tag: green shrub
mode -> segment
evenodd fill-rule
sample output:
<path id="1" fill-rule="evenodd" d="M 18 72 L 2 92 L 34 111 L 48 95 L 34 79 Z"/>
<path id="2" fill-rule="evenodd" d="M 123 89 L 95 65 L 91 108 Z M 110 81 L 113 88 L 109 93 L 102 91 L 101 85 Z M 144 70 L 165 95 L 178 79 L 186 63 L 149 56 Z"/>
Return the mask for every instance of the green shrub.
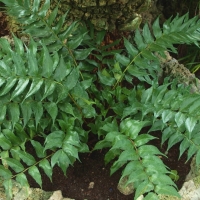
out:
<path id="1" fill-rule="evenodd" d="M 50 12 L 50 0 L 45 0 L 41 6 L 40 0 L 0 0 L 6 4 L 8 14 L 12 15 L 21 25 L 23 32 L 29 35 L 30 40 L 28 45 L 15 36 L 13 46 L 5 39 L 0 39 L 0 138 L 1 156 L 0 175 L 7 193 L 8 199 L 12 198 L 12 178 L 24 186 L 29 186 L 25 173 L 29 173 L 42 188 L 41 176 L 38 168 L 42 168 L 51 180 L 53 167 L 57 164 L 65 174 L 68 166 L 73 164 L 79 157 L 79 153 L 90 152 L 87 144 L 88 140 L 88 131 L 84 130 L 83 125 L 90 127 L 90 132 L 99 136 L 99 140 L 93 150 L 109 148 L 105 156 L 105 163 L 113 162 L 111 169 L 111 175 L 120 168 L 123 168 L 121 179 L 127 177 L 126 185 L 134 182 L 135 192 L 134 200 L 144 193 L 146 200 L 159 199 L 159 194 L 173 195 L 179 197 L 175 183 L 170 178 L 170 170 L 163 163 L 159 155 L 166 156 L 156 148 L 148 142 L 157 138 L 152 135 L 154 130 L 161 130 L 162 145 L 167 140 L 169 150 L 175 143 L 180 143 L 180 156 L 187 150 L 188 159 L 195 155 L 197 166 L 200 162 L 200 142 L 199 138 L 200 95 L 196 93 L 192 94 L 181 84 L 166 78 L 163 83 L 159 85 L 159 75 L 162 70 L 160 60 L 155 53 L 165 56 L 164 51 L 176 52 L 173 44 L 196 44 L 199 40 L 199 32 L 200 22 L 197 17 L 191 19 L 186 15 L 167 20 L 161 28 L 158 19 L 153 23 L 151 32 L 147 24 L 142 30 L 136 30 L 129 40 L 124 38 L 124 49 L 108 51 L 109 48 L 119 43 L 119 41 L 101 47 L 106 31 L 94 32 L 91 26 L 90 29 L 83 23 L 78 22 L 66 23 L 67 12 L 64 16 L 58 16 L 58 6 Z M 27 152 L 25 145 L 29 141 L 35 150 L 37 158 Z M 133 85 L 134 77 L 140 80 L 140 85 Z M 37 141 L 38 136 L 45 140 L 42 144 Z M 89 59 L 90 54 L 97 59 L 93 60 Z M 92 74 L 93 70 L 98 71 Z M 147 131 L 143 131 L 145 126 Z"/>

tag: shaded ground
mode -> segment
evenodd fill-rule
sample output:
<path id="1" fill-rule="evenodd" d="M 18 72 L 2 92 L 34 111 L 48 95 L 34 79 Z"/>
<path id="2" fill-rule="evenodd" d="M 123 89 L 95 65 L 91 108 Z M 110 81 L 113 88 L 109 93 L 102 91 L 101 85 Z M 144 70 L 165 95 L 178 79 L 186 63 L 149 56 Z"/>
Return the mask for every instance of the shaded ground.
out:
<path id="1" fill-rule="evenodd" d="M 67 177 L 64 176 L 62 171 L 59 167 L 55 166 L 53 173 L 53 183 L 51 183 L 49 179 L 41 169 L 41 171 L 43 182 L 43 189 L 47 191 L 61 190 L 64 197 L 75 198 L 73 199 L 80 200 L 86 199 L 91 200 L 133 200 L 134 193 L 126 196 L 120 193 L 117 189 L 117 185 L 121 175 L 121 170 L 118 171 L 111 176 L 109 175 L 109 171 L 111 164 L 105 166 L 104 161 L 104 157 L 106 150 L 101 151 L 96 151 L 90 154 L 81 154 L 80 157 L 81 163 L 78 161 L 75 162 L 74 167 L 69 167 L 67 171 Z M 186 159 L 186 155 L 185 153 L 178 162 L 179 150 L 178 151 L 179 145 L 175 145 L 168 153 L 168 158 L 162 158 L 164 163 L 172 170 L 177 170 L 178 174 L 180 177 L 176 183 L 179 189 L 180 189 L 185 179 L 185 177 L 189 172 L 190 169 L 189 162 L 185 164 Z M 163 152 L 167 149 L 165 143 L 161 149 L 160 147 L 160 140 L 156 140 L 152 142 Z M 39 185 L 28 174 L 28 179 L 31 187 L 39 187 Z M 88 143 L 91 148 L 97 141 L 93 136 L 89 136 L 90 140 Z M 34 151 L 31 145 L 28 145 L 27 148 L 29 152 L 34 155 Z M 94 181 L 94 187 L 90 189 L 89 184 Z M 161 133 L 157 132 L 153 135 L 158 137 Z"/>

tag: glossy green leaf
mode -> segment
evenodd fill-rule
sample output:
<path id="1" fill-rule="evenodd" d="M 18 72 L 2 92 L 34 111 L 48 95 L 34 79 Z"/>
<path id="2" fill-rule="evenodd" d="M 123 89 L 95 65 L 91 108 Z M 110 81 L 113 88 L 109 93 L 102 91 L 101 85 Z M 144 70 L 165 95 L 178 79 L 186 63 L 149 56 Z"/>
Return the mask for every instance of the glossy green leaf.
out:
<path id="1" fill-rule="evenodd" d="M 33 52 L 30 50 L 29 49 L 27 53 L 28 67 L 29 67 L 28 74 L 31 76 L 36 76 L 38 73 L 38 64 L 35 54 L 35 52 Z M 35 50 L 34 48 L 33 50 Z"/>
<path id="2" fill-rule="evenodd" d="M 110 144 L 112 143 L 104 140 L 102 140 L 98 142 L 95 144 L 95 146 L 93 150 L 103 149 L 104 148 L 111 147 L 112 144 Z"/>
<path id="3" fill-rule="evenodd" d="M 50 27 L 56 18 L 58 11 L 58 4 L 49 15 L 47 21 L 47 22 Z"/>
<path id="4" fill-rule="evenodd" d="M 32 104 L 31 103 L 32 110 L 34 114 L 35 118 L 36 127 L 37 127 L 39 122 L 40 122 L 40 120 L 43 114 L 43 107 L 42 102 L 36 102 Z"/>
<path id="5" fill-rule="evenodd" d="M 163 132 L 162 131 L 162 136 L 161 140 L 162 140 L 161 144 L 162 144 L 168 139 L 169 139 L 170 136 L 174 134 L 175 130 L 173 129 L 171 128 L 173 127 L 168 126 L 170 127 L 165 128 Z"/>
<path id="6" fill-rule="evenodd" d="M 66 18 L 68 11 L 66 12 L 61 16 L 57 19 L 59 19 L 56 24 L 54 28 L 53 26 L 53 30 L 55 34 L 61 33 L 59 32 L 61 31 L 63 26 L 66 19 Z M 62 47 L 61 44 L 60 46 Z"/>
<path id="7" fill-rule="evenodd" d="M 87 118 L 91 118 L 96 116 L 97 113 L 96 112 L 95 108 L 91 105 L 87 105 L 86 107 L 85 105 L 82 111 L 83 115 Z M 90 103 L 89 100 L 88 103 Z"/>
<path id="8" fill-rule="evenodd" d="M 45 0 L 45 1 L 40 10 L 39 11 L 38 15 L 42 17 L 45 17 L 47 13 L 48 9 L 49 11 L 50 5 L 50 0 Z"/>
<path id="9" fill-rule="evenodd" d="M 115 158 L 119 155 L 120 155 L 121 151 L 122 150 L 116 149 L 112 150 L 114 149 L 110 149 L 106 154 L 104 158 L 105 163 L 106 165 Z"/>
<path id="10" fill-rule="evenodd" d="M 54 123 L 58 113 L 58 108 L 56 103 L 52 102 L 45 104 L 45 108 L 51 117 L 53 121 L 53 123 Z"/>
<path id="11" fill-rule="evenodd" d="M 138 136 L 137 137 L 134 141 L 136 146 L 138 147 L 145 144 L 150 141 L 156 138 L 156 137 L 153 136 L 148 134 L 141 134 Z"/>
<path id="12" fill-rule="evenodd" d="M 77 48 L 81 43 L 83 40 L 83 38 L 85 34 L 80 35 L 82 34 L 80 34 L 78 35 L 67 43 L 69 49 L 73 49 L 72 50 Z"/>
<path id="13" fill-rule="evenodd" d="M 137 136 L 141 130 L 145 125 L 146 123 L 147 125 L 147 121 L 143 121 L 133 120 L 129 118 L 128 118 L 124 120 L 120 123 L 120 128 L 121 132 L 128 136 L 132 139 L 134 140 Z"/>
<path id="14" fill-rule="evenodd" d="M 191 145 L 189 140 L 186 138 L 181 142 L 181 143 L 179 147 L 179 152 L 180 150 L 179 157 L 180 159 L 181 156 L 189 147 Z"/>
<path id="15" fill-rule="evenodd" d="M 198 109 L 199 111 L 200 107 L 200 102 L 199 104 L 200 100 L 196 100 L 189 108 L 189 114 L 192 115 L 190 114 L 195 114 Z"/>
<path id="16" fill-rule="evenodd" d="M 154 194 L 156 193 L 150 192 L 145 196 L 146 197 L 142 200 L 159 200 L 159 199 L 158 195 Z"/>
<path id="17" fill-rule="evenodd" d="M 46 152 L 44 151 L 44 147 L 40 144 L 42 143 L 37 142 L 39 141 L 31 140 L 31 143 L 35 150 L 37 155 L 37 157 L 42 158 L 46 156 Z"/>
<path id="18" fill-rule="evenodd" d="M 30 166 L 36 163 L 36 161 L 34 157 L 30 154 L 24 151 L 20 150 L 12 149 L 11 152 L 13 152 L 13 151 L 18 154 L 18 155 L 21 159 L 26 165 Z"/>
<path id="19" fill-rule="evenodd" d="M 69 24 L 71 25 L 67 27 L 66 30 L 62 31 L 64 32 L 59 33 L 59 38 L 63 41 L 67 39 L 65 38 L 68 38 L 72 33 L 73 35 L 73 32 L 77 29 L 78 25 L 77 21 L 73 21 L 73 22 Z"/>
<path id="20" fill-rule="evenodd" d="M 180 126 L 185 123 L 186 119 L 186 115 L 180 112 L 177 112 L 175 115 L 175 121 L 178 127 L 182 127 Z"/>
<path id="21" fill-rule="evenodd" d="M 12 69 L 13 74 L 20 76 L 26 76 L 27 73 L 26 72 L 25 65 L 24 56 L 16 53 L 17 52 L 12 51 L 11 55 L 12 53 L 13 67 L 12 65 L 13 71 Z"/>
<path id="22" fill-rule="evenodd" d="M 16 87 L 11 96 L 11 100 L 18 96 L 23 92 L 24 92 L 24 91 L 26 88 L 29 82 L 29 79 L 25 78 L 20 78 L 18 82 Z"/>
<path id="23" fill-rule="evenodd" d="M 148 44 L 145 44 L 142 36 L 138 28 L 137 30 L 136 28 L 134 40 L 139 50 L 143 50 L 147 45 Z"/>
<path id="24" fill-rule="evenodd" d="M 28 172 L 34 180 L 38 183 L 41 188 L 42 188 L 42 182 L 41 175 L 37 167 L 35 166 L 33 166 L 29 168 Z"/>
<path id="25" fill-rule="evenodd" d="M 53 77 L 55 80 L 60 82 L 64 80 L 63 79 L 71 72 L 71 63 L 69 62 L 65 62 L 62 56 L 61 55 L 59 63 L 56 69 Z"/>
<path id="26" fill-rule="evenodd" d="M 98 31 L 96 37 L 96 42 L 99 46 L 103 40 L 105 36 L 106 32 L 105 30 L 101 30 L 103 31 Z"/>
<path id="27" fill-rule="evenodd" d="M 9 106 L 9 115 L 11 119 L 13 125 L 19 121 L 20 112 L 19 105 L 16 103 L 11 103 Z"/>
<path id="28" fill-rule="evenodd" d="M 163 111 L 161 116 L 162 116 L 163 123 L 167 123 L 168 122 L 175 117 L 174 116 L 175 113 L 170 110 L 165 110 Z"/>
<path id="29" fill-rule="evenodd" d="M 9 68 L 3 60 L 0 60 L 0 70 L 1 76 L 5 77 L 5 78 L 9 77 L 12 73 L 11 74 L 10 66 Z"/>
<path id="30" fill-rule="evenodd" d="M 136 199 L 141 195 L 145 193 L 147 193 L 153 190 L 154 190 L 154 185 L 151 183 L 147 181 L 149 180 L 145 180 L 140 184 L 139 185 L 136 189 L 135 198 Z"/>
<path id="31" fill-rule="evenodd" d="M 1 124 L 2 122 L 5 118 L 7 109 L 7 106 L 1 103 L 0 106 L 0 120 Z"/>
<path id="32" fill-rule="evenodd" d="M 154 173 L 151 177 L 150 179 L 153 184 L 156 185 L 161 185 L 163 184 L 168 185 L 172 185 L 176 186 L 174 182 L 172 181 L 170 177 L 164 174 L 158 174 Z"/>
<path id="33" fill-rule="evenodd" d="M 7 139 L 1 132 L 0 135 L 0 147 L 4 150 L 9 150 L 12 146 L 12 144 L 9 139 Z"/>
<path id="34" fill-rule="evenodd" d="M 61 155 L 62 151 L 62 149 L 60 149 L 56 151 L 51 158 L 51 166 L 52 168 L 56 165 L 54 164 L 57 164 Z"/>
<path id="35" fill-rule="evenodd" d="M 10 170 L 5 168 L 3 165 L 0 165 L 0 176 L 4 178 L 2 179 L 10 179 L 12 176 L 12 174 Z"/>
<path id="36" fill-rule="evenodd" d="M 74 109 L 72 105 L 69 103 L 65 103 L 61 105 L 60 103 L 59 107 L 61 111 L 62 109 L 62 111 L 71 115 L 75 117 L 76 117 L 74 113 Z"/>
<path id="37" fill-rule="evenodd" d="M 195 103 L 196 103 L 200 102 L 198 101 L 200 97 L 196 95 L 191 95 L 187 98 L 185 98 L 183 102 L 180 106 L 180 111 L 187 111 L 188 108 Z"/>
<path id="38" fill-rule="evenodd" d="M 179 180 L 179 176 L 177 170 L 171 170 L 170 173 L 169 177 L 173 180 L 175 181 Z M 175 183 L 174 186 L 176 187 Z"/>
<path id="39" fill-rule="evenodd" d="M 20 144 L 21 142 L 20 137 L 16 137 L 18 136 L 13 133 L 15 132 L 13 132 L 9 129 L 3 129 L 2 132 L 7 139 L 13 144 L 15 145 L 16 144 Z"/>
<path id="40" fill-rule="evenodd" d="M 16 137 L 17 137 L 22 141 L 21 146 L 24 151 L 23 147 L 25 143 L 25 141 L 30 139 L 29 135 L 27 133 L 24 129 L 24 126 L 23 128 L 22 124 L 17 123 L 16 125 L 15 123 L 15 133 Z"/>
<path id="41" fill-rule="evenodd" d="M 200 164 L 200 150 L 198 150 L 196 154 L 196 166 L 199 166 Z"/>
<path id="42" fill-rule="evenodd" d="M 68 90 L 72 90 L 70 89 L 74 88 L 78 81 L 79 76 L 79 72 L 77 68 L 74 68 L 69 75 L 68 75 L 64 84 Z"/>
<path id="43" fill-rule="evenodd" d="M 145 172 L 143 168 L 143 170 L 141 169 L 137 169 L 139 170 L 132 171 L 128 178 L 128 181 L 126 182 L 126 186 L 130 183 L 134 183 L 134 182 L 147 180 L 147 178 L 148 178 L 146 173 Z"/>
<path id="44" fill-rule="evenodd" d="M 81 85 L 84 90 L 89 88 L 91 85 L 93 81 L 93 80 L 91 77 L 90 79 L 84 80 L 81 82 Z"/>
<path id="45" fill-rule="evenodd" d="M 124 39 L 124 44 L 126 48 L 126 49 L 131 56 L 133 57 L 137 55 L 138 54 L 138 50 L 125 38 Z"/>
<path id="46" fill-rule="evenodd" d="M 85 60 L 92 51 L 93 50 L 95 49 L 93 48 L 85 48 L 87 49 L 83 49 L 74 51 L 74 53 L 76 60 Z"/>
<path id="47" fill-rule="evenodd" d="M 152 43 L 154 40 L 151 34 L 148 24 L 146 23 L 143 28 L 142 33 L 143 37 L 147 44 Z"/>
<path id="48" fill-rule="evenodd" d="M 111 76 L 105 69 L 101 71 L 98 71 L 98 76 L 100 80 L 100 82 L 104 84 L 105 85 L 112 86 L 115 82 L 115 78 L 111 77 Z"/>
<path id="49" fill-rule="evenodd" d="M 50 165 L 49 161 L 47 159 L 43 159 L 39 164 L 39 165 L 43 170 L 47 176 L 48 176 L 52 183 L 52 176 L 53 172 L 52 171 L 52 167 Z"/>
<path id="50" fill-rule="evenodd" d="M 78 148 L 74 146 L 69 143 L 68 144 L 66 143 L 65 142 L 62 148 L 63 150 L 66 154 L 71 156 L 74 157 L 79 160 L 78 152 Z"/>
<path id="51" fill-rule="evenodd" d="M 156 58 L 155 56 L 151 51 L 147 50 L 143 50 L 141 54 L 143 57 L 149 60 L 157 60 L 157 56 Z"/>
<path id="52" fill-rule="evenodd" d="M 128 162 L 128 163 L 124 169 L 122 173 L 121 179 L 120 179 L 121 181 L 123 177 L 128 176 L 133 172 L 133 173 L 137 170 L 141 170 L 142 172 L 143 168 L 143 165 L 142 167 L 141 163 L 137 160 L 135 161 Z"/>
<path id="53" fill-rule="evenodd" d="M 69 165 L 70 163 L 71 165 L 71 162 L 67 154 L 68 153 L 66 153 L 63 151 L 61 151 L 61 153 L 57 163 L 58 165 L 62 170 L 65 176 L 66 176 L 66 171 Z"/>
<path id="54" fill-rule="evenodd" d="M 39 9 L 40 4 L 40 0 L 34 0 L 33 3 L 33 9 L 32 7 L 33 12 L 37 12 Z"/>
<path id="55" fill-rule="evenodd" d="M 162 36 L 162 31 L 160 27 L 159 18 L 157 18 L 154 22 L 152 26 L 153 32 L 155 37 L 158 38 Z"/>
<path id="56" fill-rule="evenodd" d="M 24 170 L 24 169 L 23 165 L 20 163 L 21 162 L 17 160 L 12 158 L 5 158 L 6 162 L 10 168 L 11 167 L 16 173 L 18 173 Z"/>
<path id="57" fill-rule="evenodd" d="M 53 147 L 60 148 L 62 146 L 65 135 L 63 131 L 55 131 L 51 133 L 46 137 L 45 142 L 45 146 L 44 150 L 50 149 L 55 148 Z"/>
<path id="58" fill-rule="evenodd" d="M 28 181 L 25 174 L 23 173 L 19 173 L 18 175 L 17 173 L 16 180 L 19 184 L 20 183 L 21 186 L 25 187 L 29 187 Z"/>
<path id="59" fill-rule="evenodd" d="M 155 173 L 166 173 L 168 172 L 165 167 L 165 166 L 162 161 L 158 156 L 154 154 L 155 155 L 149 154 L 147 154 L 142 157 L 142 166 L 146 168 L 145 172 L 149 174 L 147 175 L 151 175 Z M 161 155 L 165 156 L 164 154 Z"/>
<path id="60" fill-rule="evenodd" d="M 197 122 L 197 119 L 193 117 L 188 117 L 185 122 L 186 129 L 191 133 L 193 130 Z"/>
<path id="61" fill-rule="evenodd" d="M 6 81 L 6 79 L 2 77 L 0 77 L 0 88 Z"/>
<path id="62" fill-rule="evenodd" d="M 169 186 L 164 184 L 162 185 L 157 185 L 155 188 L 155 190 L 157 194 L 170 195 L 175 196 L 179 198 L 182 197 L 180 195 L 173 186 Z"/>
<path id="63" fill-rule="evenodd" d="M 22 104 L 21 102 L 21 106 L 20 104 L 23 118 L 24 126 L 25 126 L 30 119 L 32 114 L 32 109 L 30 103 L 31 102 L 23 102 Z"/>
<path id="64" fill-rule="evenodd" d="M 17 81 L 17 78 L 11 77 L 10 76 L 7 80 L 7 82 L 3 89 L 3 90 L 0 91 L 0 96 L 2 96 L 8 93 L 13 87 Z"/>
<path id="65" fill-rule="evenodd" d="M 152 43 L 149 48 L 151 51 L 163 51 L 164 52 L 166 49 L 165 45 L 163 45 L 158 43 L 159 42 L 159 39 L 157 41 L 155 41 L 155 43 Z M 158 41 L 158 42 L 157 42 Z"/>
<path id="66" fill-rule="evenodd" d="M 35 78 L 35 80 L 34 78 L 31 84 L 30 88 L 24 99 L 26 99 L 37 92 L 41 87 L 43 83 L 43 79 L 39 78 Z"/>
<path id="67" fill-rule="evenodd" d="M 51 57 L 49 52 L 47 48 L 47 47 L 42 44 L 43 48 L 42 51 L 43 49 L 43 55 L 42 59 L 43 57 L 42 64 L 42 76 L 46 78 L 50 78 L 52 76 L 53 68 L 53 62 L 52 57 Z"/>
<path id="68" fill-rule="evenodd" d="M 56 87 L 56 83 L 52 81 L 47 79 L 47 81 L 46 79 L 44 83 L 45 87 L 44 90 L 44 94 L 42 98 L 42 100 L 49 96 L 50 95 L 55 91 Z"/>
<path id="69" fill-rule="evenodd" d="M 198 150 L 198 146 L 194 144 L 190 144 L 190 146 L 187 153 L 187 162 Z"/>
<path id="70" fill-rule="evenodd" d="M 9 54 L 12 50 L 10 44 L 6 38 L 0 38 L 0 40 L 1 48 L 4 50 L 2 51 L 6 51 L 4 52 Z"/>
<path id="71" fill-rule="evenodd" d="M 184 136 L 178 131 L 174 133 L 170 136 L 170 137 L 168 141 L 168 147 L 167 151 L 174 145 L 179 142 L 183 140 Z"/>
<path id="72" fill-rule="evenodd" d="M 144 157 L 148 155 L 156 155 L 154 154 L 158 155 L 162 155 L 162 154 L 158 149 L 158 148 L 152 145 L 142 145 L 144 146 L 140 146 L 138 149 L 138 155 L 139 153 L 140 157 Z"/>
<path id="73" fill-rule="evenodd" d="M 15 48 L 15 52 L 20 55 L 23 55 L 24 51 L 24 49 L 22 41 L 19 39 L 14 35 L 13 36 Z"/>
<path id="74" fill-rule="evenodd" d="M 13 190 L 12 192 L 13 184 L 11 179 L 7 179 L 3 181 L 3 185 L 5 189 L 6 196 L 8 199 L 12 199 L 13 195 Z"/>
<path id="75" fill-rule="evenodd" d="M 111 175 L 117 171 L 119 169 L 125 164 L 126 164 L 126 161 L 120 161 L 116 162 L 116 160 L 111 167 L 110 170 L 110 175 Z"/>
<path id="76" fill-rule="evenodd" d="M 35 56 L 37 52 L 37 46 L 38 44 L 34 41 L 32 37 L 30 37 L 30 42 L 28 48 L 29 46 L 30 53 L 31 51 L 34 56 Z"/>
<path id="77" fill-rule="evenodd" d="M 129 62 L 130 64 L 130 59 L 126 57 L 125 56 L 118 53 L 116 53 L 115 56 L 116 61 L 120 63 L 124 66 L 128 66 Z"/>

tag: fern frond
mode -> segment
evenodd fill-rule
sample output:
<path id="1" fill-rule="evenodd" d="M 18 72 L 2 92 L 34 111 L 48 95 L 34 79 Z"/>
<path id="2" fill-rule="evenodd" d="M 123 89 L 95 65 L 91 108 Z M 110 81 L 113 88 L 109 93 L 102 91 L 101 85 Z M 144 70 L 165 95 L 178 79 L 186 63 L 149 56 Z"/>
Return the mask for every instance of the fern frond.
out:
<path id="1" fill-rule="evenodd" d="M 134 76 L 138 78 L 142 81 L 149 82 L 147 83 L 152 84 L 152 80 L 159 80 L 157 75 L 161 70 L 160 63 L 158 57 L 156 57 L 154 53 L 156 52 L 161 55 L 165 56 L 164 51 L 171 51 L 177 54 L 175 47 L 172 45 L 177 44 L 192 44 L 190 43 L 196 44 L 198 43 L 200 34 L 199 31 L 200 20 L 196 17 L 189 19 L 188 14 L 186 14 L 180 17 L 177 15 L 173 20 L 171 18 L 164 23 L 162 29 L 159 23 L 159 18 L 152 24 L 152 33 L 146 23 L 141 31 L 136 30 L 131 42 L 131 40 L 124 39 L 124 42 L 126 50 L 126 56 L 118 54 L 115 55 L 116 62 L 120 63 L 120 65 L 123 70 L 123 72 L 120 79 L 115 83 L 115 88 L 120 81 L 121 81 L 123 77 Z"/>
<path id="2" fill-rule="evenodd" d="M 63 48 L 70 52 L 78 47 L 81 43 L 86 33 L 79 34 L 75 33 L 79 25 L 78 22 L 66 22 L 66 19 L 68 12 L 61 16 L 58 13 L 58 6 L 51 11 L 50 4 L 50 0 L 40 1 L 36 0 L 32 1 L 29 0 L 25 1 L 12 1 L 14 0 L 7 1 L 1 0 L 6 5 L 7 13 L 13 17 L 20 25 L 24 33 L 30 35 L 38 41 L 41 40 L 48 48 L 49 52 L 57 51 Z M 72 58 L 74 56 L 71 54 Z"/>
<path id="3" fill-rule="evenodd" d="M 138 102 L 139 107 L 133 108 L 142 111 L 142 119 L 145 120 L 145 119 L 152 120 L 152 127 L 149 132 L 156 130 L 162 130 L 162 144 L 168 140 L 168 150 L 174 145 L 180 142 L 180 157 L 187 149 L 188 160 L 194 155 L 200 151 L 199 139 L 199 123 L 200 117 L 199 113 L 200 105 L 199 101 L 200 97 L 199 93 L 191 94 L 188 89 L 181 86 L 177 88 L 173 88 L 169 89 L 170 84 L 166 84 L 156 87 L 152 86 L 152 87 L 148 89 L 143 91 L 141 97 L 141 102 Z M 123 116 L 132 115 L 132 111 L 134 113 L 135 110 L 130 111 L 127 113 L 125 109 Z M 145 103 L 145 107 L 141 106 Z"/>
<path id="4" fill-rule="evenodd" d="M 69 164 L 73 164 L 78 157 L 78 152 L 85 152 L 89 151 L 86 144 L 87 140 L 87 134 L 81 127 L 82 121 L 82 117 L 79 112 L 72 107 L 73 103 L 83 110 L 80 110 L 85 117 L 90 117 L 96 114 L 88 95 L 85 89 L 91 85 L 91 80 L 79 81 L 79 71 L 70 61 L 66 62 L 65 58 L 57 53 L 50 53 L 44 43 L 40 42 L 41 47 L 39 49 L 36 43 L 31 38 L 28 47 L 14 36 L 14 43 L 12 47 L 4 38 L 0 38 L 0 47 L 2 51 L 2 55 L 0 63 L 0 105 L 1 109 L 0 116 L 0 143 L 2 163 L 0 169 L 3 179 L 3 183 L 10 198 L 12 197 L 12 183 L 9 179 L 14 178 L 24 186 L 29 186 L 25 174 L 26 170 L 36 181 L 42 187 L 42 182 L 39 168 L 44 169 L 47 175 L 51 180 L 52 170 L 55 164 L 59 165 L 65 174 Z M 26 152 L 25 143 L 30 141 L 39 159 L 38 161 L 30 154 Z M 39 135 L 46 138 L 44 146 L 33 139 Z M 17 174 L 10 176 L 12 169 Z M 53 141 L 55 145 L 53 146 L 48 143 Z M 22 163 L 26 163 L 27 167 L 26 169 Z M 51 163 L 47 160 L 51 157 Z M 51 152 L 47 155 L 47 150 Z"/>
<path id="5" fill-rule="evenodd" d="M 119 158 L 112 164 L 111 170 L 111 175 L 120 168 L 124 167 L 121 178 L 119 182 L 123 180 L 126 176 L 126 182 L 124 187 L 131 183 L 134 183 L 134 187 L 136 191 L 134 199 L 136 199 L 143 194 L 152 192 L 158 198 L 157 194 L 173 194 L 174 196 L 181 197 L 176 191 L 176 186 L 173 182 L 167 175 L 169 172 L 166 168 L 162 161 L 156 156 L 160 155 L 164 155 L 155 147 L 146 143 L 156 138 L 148 134 L 139 134 L 142 128 L 148 125 L 148 121 L 139 121 L 128 118 L 120 122 L 120 126 L 118 131 L 108 132 L 104 140 L 100 141 L 95 145 L 95 149 L 100 149 L 106 147 L 111 147 L 105 156 L 106 164 L 112 160 L 117 157 Z M 113 125 L 108 123 L 107 126 Z"/>

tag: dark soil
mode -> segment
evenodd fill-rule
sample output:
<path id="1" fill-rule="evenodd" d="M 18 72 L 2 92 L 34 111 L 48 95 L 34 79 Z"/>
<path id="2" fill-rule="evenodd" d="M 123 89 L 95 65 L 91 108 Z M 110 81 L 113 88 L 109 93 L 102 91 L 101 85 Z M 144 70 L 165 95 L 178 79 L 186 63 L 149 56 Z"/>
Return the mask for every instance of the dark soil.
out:
<path id="1" fill-rule="evenodd" d="M 73 198 L 77 200 L 81 200 L 85 199 L 92 200 L 132 200 L 135 194 L 131 194 L 126 196 L 120 193 L 117 189 L 118 182 L 120 178 L 122 170 L 118 171 L 111 176 L 109 171 L 112 163 L 105 166 L 104 161 L 104 156 L 107 151 L 106 149 L 101 151 L 95 151 L 90 154 L 81 154 L 80 157 L 81 162 L 77 161 L 75 162 L 74 167 L 70 166 L 67 171 L 67 176 L 65 177 L 61 169 L 57 166 L 54 168 L 53 173 L 52 183 L 42 170 L 40 170 L 42 176 L 43 182 L 43 190 L 50 191 L 61 190 L 64 197 Z M 186 152 L 178 161 L 179 153 L 179 143 L 169 150 L 168 154 L 168 158 L 162 157 L 163 162 L 172 170 L 177 170 L 179 176 L 180 176 L 179 180 L 175 182 L 179 190 L 184 182 L 186 176 L 189 172 L 190 168 L 190 162 L 186 163 L 185 162 L 187 158 Z M 159 138 L 151 143 L 155 145 L 159 148 L 161 152 L 165 153 L 168 144 L 164 144 L 161 149 L 160 145 L 161 143 Z M 27 175 L 27 177 L 31 187 L 36 188 L 40 186 L 35 182 L 33 178 Z M 90 139 L 88 143 L 91 149 L 98 140 L 92 135 L 89 136 Z M 35 153 L 31 145 L 27 145 L 27 149 L 33 156 Z M 89 184 L 92 182 L 94 183 L 94 188 L 89 188 Z M 152 135 L 159 137 L 161 133 L 156 132 Z"/>

